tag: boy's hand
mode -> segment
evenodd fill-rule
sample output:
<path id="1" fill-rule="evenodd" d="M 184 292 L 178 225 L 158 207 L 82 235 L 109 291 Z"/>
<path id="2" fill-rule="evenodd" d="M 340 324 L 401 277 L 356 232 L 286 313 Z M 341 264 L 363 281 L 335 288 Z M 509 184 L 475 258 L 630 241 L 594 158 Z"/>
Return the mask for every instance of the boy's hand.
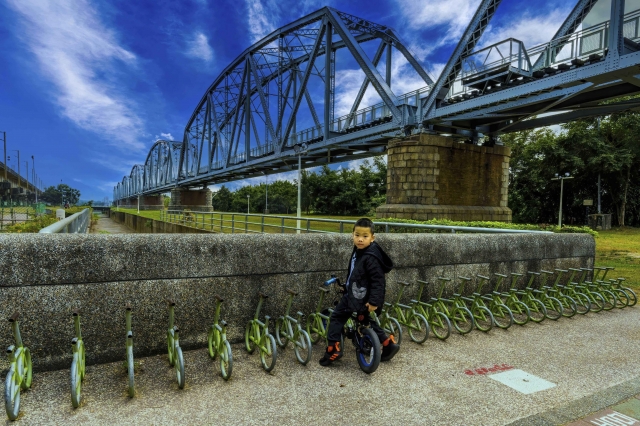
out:
<path id="1" fill-rule="evenodd" d="M 368 306 L 368 311 L 371 312 L 375 311 L 377 308 L 377 306 L 374 306 L 368 303 L 366 303 L 367 308 Z"/>

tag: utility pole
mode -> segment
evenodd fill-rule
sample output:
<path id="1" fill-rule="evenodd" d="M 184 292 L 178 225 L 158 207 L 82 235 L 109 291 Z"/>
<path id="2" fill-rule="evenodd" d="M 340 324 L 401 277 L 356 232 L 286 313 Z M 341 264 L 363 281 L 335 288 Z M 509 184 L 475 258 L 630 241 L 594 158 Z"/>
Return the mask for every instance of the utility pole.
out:
<path id="1" fill-rule="evenodd" d="M 32 173 L 33 177 L 32 182 L 34 188 L 35 196 L 35 202 L 37 205 L 38 201 L 38 193 L 36 180 L 35 165 L 34 155 L 31 156 L 32 160 Z"/>
<path id="2" fill-rule="evenodd" d="M 6 132 L 3 131 L 4 152 L 4 180 L 7 181 L 8 181 L 7 172 L 7 156 L 6 137 Z"/>
<path id="3" fill-rule="evenodd" d="M 559 213 L 558 225 L 561 229 L 562 221 L 562 214 L 563 194 L 563 181 L 566 179 L 573 179 L 573 178 L 569 173 L 565 173 L 565 176 L 560 176 L 557 172 L 554 179 L 553 177 L 551 180 L 560 180 L 561 182 L 560 202 Z"/>

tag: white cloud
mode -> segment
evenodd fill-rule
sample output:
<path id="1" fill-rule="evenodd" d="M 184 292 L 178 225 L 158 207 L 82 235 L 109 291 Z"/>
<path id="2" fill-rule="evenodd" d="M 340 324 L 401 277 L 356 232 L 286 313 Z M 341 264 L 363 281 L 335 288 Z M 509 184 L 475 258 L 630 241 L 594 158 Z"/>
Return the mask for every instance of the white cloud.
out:
<path id="1" fill-rule="evenodd" d="M 162 133 L 161 131 L 160 135 L 158 135 L 156 134 L 154 138 L 151 142 L 155 143 L 155 142 L 159 140 L 163 140 L 174 141 L 175 139 L 171 133 Z"/>
<path id="2" fill-rule="evenodd" d="M 416 29 L 425 29 L 439 26 L 446 25 L 447 29 L 442 32 L 446 35 L 436 43 L 442 45 L 445 40 L 455 40 L 459 38 L 468 24 L 471 20 L 479 4 L 479 0 L 431 0 L 427 2 L 423 0 L 396 0 L 400 11 L 410 27 Z"/>
<path id="3" fill-rule="evenodd" d="M 196 32 L 191 39 L 186 41 L 187 48 L 184 54 L 189 57 L 202 60 L 206 62 L 211 62 L 214 56 L 214 52 L 209 43 L 208 39 L 204 33 L 200 32 Z"/>
<path id="4" fill-rule="evenodd" d="M 276 2 L 272 0 L 264 0 L 264 6 L 262 0 L 245 0 L 247 11 L 248 28 L 251 35 L 251 42 L 256 42 L 263 38 L 277 28 L 275 24 L 279 21 L 278 10 L 278 6 Z"/>
<path id="5" fill-rule="evenodd" d="M 510 38 L 514 38 L 523 42 L 526 47 L 531 47 L 548 42 L 555 34 L 568 15 L 570 9 L 555 9 L 536 16 L 529 12 L 519 15 L 517 20 L 501 26 L 488 28 L 482 39 L 482 46 L 487 46 Z"/>
<path id="6" fill-rule="evenodd" d="M 115 76 L 119 66 L 136 67 L 136 56 L 119 45 L 115 34 L 100 21 L 95 11 L 86 0 L 65 3 L 51 0 L 8 0 L 9 5 L 17 12 L 22 25 L 22 30 L 19 35 L 36 57 L 43 73 L 53 84 L 54 92 L 52 96 L 62 115 L 82 128 L 105 136 L 109 144 L 129 150 L 133 149 L 142 150 L 145 146 L 138 141 L 143 123 L 135 112 L 137 107 L 123 91 Z"/>

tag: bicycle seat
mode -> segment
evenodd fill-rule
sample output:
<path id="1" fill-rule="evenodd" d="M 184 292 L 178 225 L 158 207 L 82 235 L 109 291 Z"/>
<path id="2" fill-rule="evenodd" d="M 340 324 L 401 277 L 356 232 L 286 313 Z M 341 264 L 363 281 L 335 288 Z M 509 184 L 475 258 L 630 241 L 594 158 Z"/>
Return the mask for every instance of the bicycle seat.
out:
<path id="1" fill-rule="evenodd" d="M 220 320 L 220 325 L 223 327 L 227 326 L 227 322 L 223 320 Z"/>
<path id="2" fill-rule="evenodd" d="M 175 306 L 176 304 L 173 300 L 169 299 L 166 299 L 166 302 L 171 306 Z"/>
<path id="3" fill-rule="evenodd" d="M 286 289 L 288 290 L 286 291 L 294 296 L 298 295 L 298 293 L 290 289 Z"/>
<path id="4" fill-rule="evenodd" d="M 487 280 L 490 280 L 490 278 L 486 276 L 480 275 L 478 273 L 477 277 L 480 278 Z M 498 275 L 497 273 L 496 275 Z"/>
<path id="5" fill-rule="evenodd" d="M 80 308 L 79 308 L 72 310 L 72 316 L 79 316 L 82 312 Z"/>
<path id="6" fill-rule="evenodd" d="M 17 320 L 19 316 L 19 312 L 17 310 L 8 320 L 9 322 L 13 322 L 17 321 Z"/>
<path id="7" fill-rule="evenodd" d="M 555 271 L 560 272 L 566 273 L 569 271 L 567 270 L 559 269 L 555 269 Z"/>
<path id="8" fill-rule="evenodd" d="M 497 273 L 495 273 L 493 274 L 499 277 L 505 278 L 508 276 L 503 274 Z M 479 275 L 478 275 L 479 277 L 481 276 Z"/>
<path id="9" fill-rule="evenodd" d="M 217 295 L 214 295 L 214 298 L 220 302 L 224 302 L 224 298 L 223 300 L 220 296 Z"/>
<path id="10" fill-rule="evenodd" d="M 269 297 L 269 296 L 261 292 L 259 292 L 258 295 L 263 298 L 266 299 Z"/>
<path id="11" fill-rule="evenodd" d="M 127 311 L 131 311 L 132 309 L 130 304 L 128 302 L 125 306 L 125 308 Z"/>
<path id="12" fill-rule="evenodd" d="M 410 286 L 410 283 L 402 281 L 396 281 L 396 282 L 405 286 Z"/>
<path id="13" fill-rule="evenodd" d="M 318 288 L 320 289 L 320 290 L 326 293 L 327 293 L 331 290 L 323 286 L 322 286 Z"/>
<path id="14" fill-rule="evenodd" d="M 540 275 L 540 273 L 536 272 L 527 271 L 528 274 L 536 275 Z"/>

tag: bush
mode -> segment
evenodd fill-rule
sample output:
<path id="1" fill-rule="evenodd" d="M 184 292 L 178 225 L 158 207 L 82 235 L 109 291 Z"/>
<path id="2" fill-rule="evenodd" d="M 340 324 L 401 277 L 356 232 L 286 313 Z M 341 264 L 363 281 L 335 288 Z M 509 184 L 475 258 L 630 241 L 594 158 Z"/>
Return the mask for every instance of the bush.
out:
<path id="1" fill-rule="evenodd" d="M 10 225 L 4 228 L 2 232 L 11 233 L 38 233 L 42 229 L 56 222 L 56 219 L 54 215 L 41 215 L 32 220 L 21 223 L 18 223 L 14 225 Z"/>

